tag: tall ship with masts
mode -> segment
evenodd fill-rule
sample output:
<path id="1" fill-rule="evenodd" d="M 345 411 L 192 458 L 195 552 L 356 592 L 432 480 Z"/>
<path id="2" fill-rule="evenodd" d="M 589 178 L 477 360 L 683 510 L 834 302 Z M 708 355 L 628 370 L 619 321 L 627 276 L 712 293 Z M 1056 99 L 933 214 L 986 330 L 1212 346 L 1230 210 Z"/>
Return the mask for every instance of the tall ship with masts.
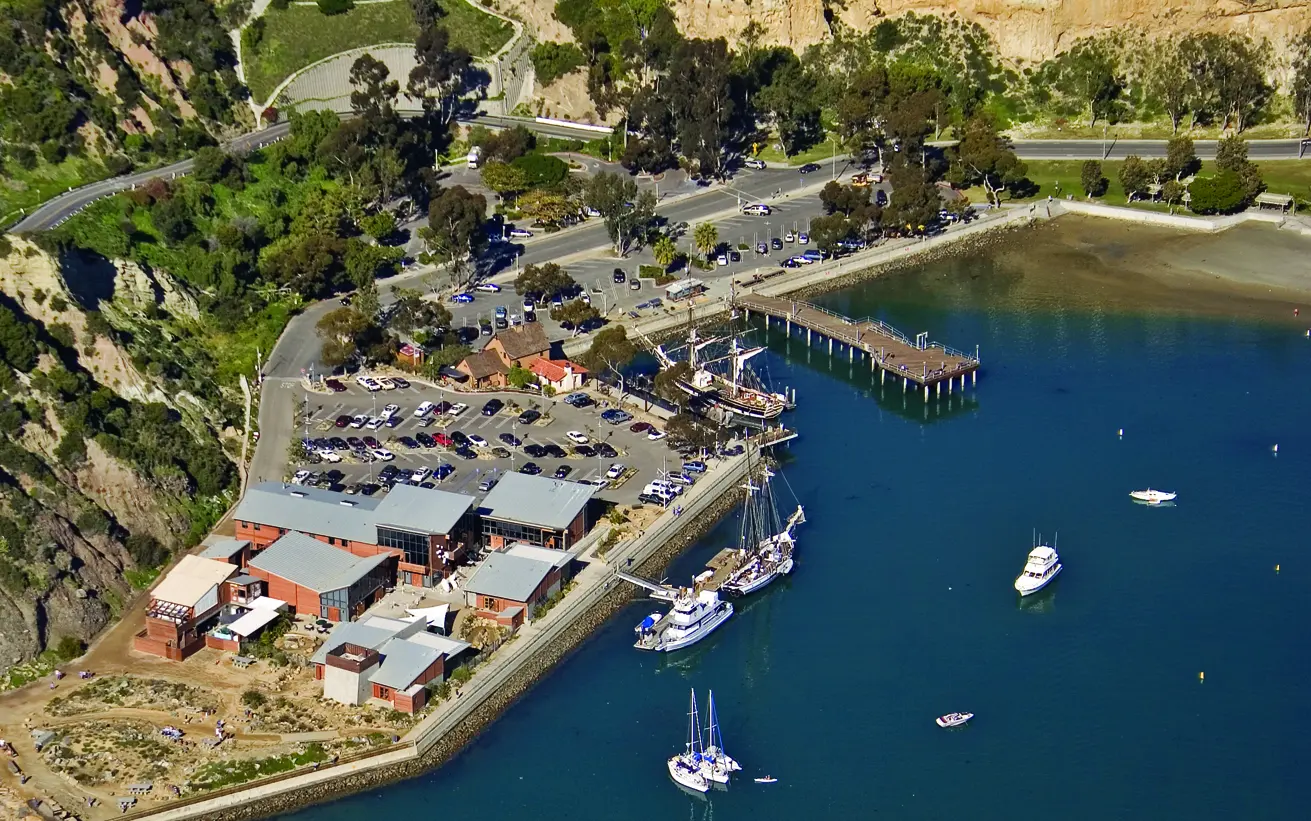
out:
<path id="1" fill-rule="evenodd" d="M 734 416 L 758 425 L 777 418 L 792 405 L 787 395 L 768 390 L 746 363 L 766 349 L 762 346 L 744 347 L 736 335 L 701 339 L 695 327 L 689 330 L 686 360 L 677 359 L 661 345 L 651 345 L 662 370 L 669 370 L 684 361 L 689 365 L 688 377 L 676 379 L 676 384 L 693 402 L 719 411 L 725 423 L 731 423 Z M 718 355 L 706 352 L 710 347 L 728 342 L 727 351 Z M 682 345 L 671 350 L 681 350 Z"/>
<path id="2" fill-rule="evenodd" d="M 786 522 L 782 522 L 773 497 L 772 484 L 776 474 L 763 462 L 759 471 L 749 471 L 747 481 L 743 486 L 747 493 L 744 505 L 739 542 L 740 563 L 722 584 L 720 590 L 731 596 L 744 596 L 761 589 L 779 577 L 793 570 L 797 526 L 805 521 L 804 508 L 799 504 Z"/>

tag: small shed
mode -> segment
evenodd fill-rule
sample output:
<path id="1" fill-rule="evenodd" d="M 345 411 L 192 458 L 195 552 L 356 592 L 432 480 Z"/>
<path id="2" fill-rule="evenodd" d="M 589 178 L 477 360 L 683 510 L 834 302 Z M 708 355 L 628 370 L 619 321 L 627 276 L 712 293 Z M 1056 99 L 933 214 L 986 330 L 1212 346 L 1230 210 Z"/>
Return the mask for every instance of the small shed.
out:
<path id="1" fill-rule="evenodd" d="M 1259 194 L 1256 198 L 1255 202 L 1259 209 L 1276 209 L 1282 212 L 1287 212 L 1291 210 L 1295 210 L 1295 199 L 1290 195 L 1269 193 L 1269 192 Z"/>

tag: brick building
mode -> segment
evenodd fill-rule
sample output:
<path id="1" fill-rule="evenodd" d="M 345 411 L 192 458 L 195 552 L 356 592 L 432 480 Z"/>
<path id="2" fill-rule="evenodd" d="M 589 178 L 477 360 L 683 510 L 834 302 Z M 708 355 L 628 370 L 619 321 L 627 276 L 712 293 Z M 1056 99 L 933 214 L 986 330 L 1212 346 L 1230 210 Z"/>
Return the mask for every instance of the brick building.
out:
<path id="1" fill-rule="evenodd" d="M 540 382 L 553 388 L 556 392 L 561 393 L 576 391 L 584 385 L 588 372 L 586 368 L 567 359 L 555 360 L 544 358 L 538 358 L 531 363 L 529 370 L 538 378 Z"/>
<path id="2" fill-rule="evenodd" d="M 507 473 L 484 499 L 477 512 L 481 516 L 484 545 L 494 550 L 516 543 L 567 550 L 583 538 L 586 532 L 588 506 L 595 488 L 590 485 L 519 473 Z"/>
<path id="3" fill-rule="evenodd" d="M 150 592 L 150 599 L 145 616 L 145 628 L 134 637 L 133 649 L 180 662 L 206 645 L 204 631 L 215 622 L 225 606 L 239 598 L 252 600 L 260 595 L 261 583 L 253 578 L 244 584 L 232 580 L 241 578 L 239 568 L 234 565 L 193 555 L 183 557 Z"/>
<path id="4" fill-rule="evenodd" d="M 504 388 L 508 383 L 508 368 L 501 359 L 495 353 L 486 350 L 471 354 L 457 364 L 456 370 L 468 378 L 470 388 L 477 389 Z"/>
<path id="5" fill-rule="evenodd" d="M 298 532 L 356 556 L 367 557 L 385 553 L 396 556 L 400 582 L 431 588 L 454 571 L 478 536 L 477 514 L 473 511 L 474 497 L 440 490 L 398 485 L 381 499 L 275 482 L 266 482 L 250 487 L 235 512 L 237 540 L 250 541 L 253 556 L 284 535 Z"/>
<path id="6" fill-rule="evenodd" d="M 484 352 L 494 353 L 501 361 L 507 370 L 515 365 L 527 369 L 534 360 L 546 356 L 551 347 L 545 331 L 538 322 L 528 322 L 511 328 L 500 330 L 484 348 Z"/>
<path id="7" fill-rule="evenodd" d="M 500 624 L 514 628 L 533 616 L 534 609 L 560 590 L 564 582 L 566 567 L 574 560 L 570 553 L 537 547 L 512 546 L 507 551 L 490 553 L 464 585 L 468 605 L 477 609 L 480 616 L 494 620 Z"/>
<path id="8" fill-rule="evenodd" d="M 402 712 L 412 713 L 422 709 L 426 702 L 425 684 L 442 681 L 449 672 L 452 662 L 470 648 L 468 643 L 425 632 L 426 620 L 419 619 L 409 623 L 370 615 L 360 622 L 338 624 L 311 659 L 317 679 L 323 682 L 325 698 L 351 705 L 363 704 L 373 700 L 381 701 Z"/>
<path id="9" fill-rule="evenodd" d="M 295 613 L 336 621 L 352 621 L 379 599 L 396 578 L 396 555 L 388 550 L 367 556 L 359 556 L 300 533 L 290 532 L 253 557 L 247 568 L 249 574 L 265 582 L 270 596 L 286 602 Z"/>

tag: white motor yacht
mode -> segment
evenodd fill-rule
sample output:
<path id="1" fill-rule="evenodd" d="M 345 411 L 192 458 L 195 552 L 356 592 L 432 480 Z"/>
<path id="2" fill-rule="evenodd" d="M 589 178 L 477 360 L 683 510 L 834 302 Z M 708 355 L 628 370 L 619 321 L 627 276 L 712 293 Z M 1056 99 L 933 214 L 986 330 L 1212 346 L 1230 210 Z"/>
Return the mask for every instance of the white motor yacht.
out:
<path id="1" fill-rule="evenodd" d="M 945 728 L 949 728 L 962 726 L 974 717 L 974 713 L 967 713 L 955 712 L 937 718 L 936 722 L 939 727 Z"/>
<path id="2" fill-rule="evenodd" d="M 635 647 L 646 650 L 670 652 L 689 646 L 703 639 L 730 617 L 735 612 L 732 604 L 721 600 L 716 592 L 707 590 L 696 591 L 688 588 L 681 588 L 673 600 L 673 609 L 658 621 L 654 616 L 648 616 L 635 629 L 637 636 Z"/>
<path id="3" fill-rule="evenodd" d="M 1032 549 L 1028 556 L 1024 569 L 1014 582 L 1014 586 L 1021 596 L 1028 596 L 1044 588 L 1063 569 L 1057 553 L 1051 546 L 1039 545 Z"/>
<path id="4" fill-rule="evenodd" d="M 1151 504 L 1159 504 L 1172 501 L 1176 499 L 1178 493 L 1161 491 L 1148 488 L 1149 489 L 1132 491 L 1130 495 L 1133 499 Z"/>

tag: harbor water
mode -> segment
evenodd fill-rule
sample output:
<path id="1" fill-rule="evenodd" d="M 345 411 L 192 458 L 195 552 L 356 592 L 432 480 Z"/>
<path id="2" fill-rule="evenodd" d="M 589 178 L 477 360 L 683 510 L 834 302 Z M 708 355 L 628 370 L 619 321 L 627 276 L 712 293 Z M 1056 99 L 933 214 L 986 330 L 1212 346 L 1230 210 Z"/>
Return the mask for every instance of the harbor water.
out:
<path id="1" fill-rule="evenodd" d="M 797 388 L 799 438 L 783 456 L 781 505 L 797 497 L 807 509 L 794 575 L 742 603 L 724 628 L 691 649 L 664 657 L 632 649 L 632 626 L 661 607 L 645 600 L 622 612 L 449 764 L 423 777 L 289 816 L 298 821 L 444 817 L 750 820 L 813 818 L 970 819 L 1294 819 L 1307 817 L 1298 766 L 1311 759 L 1311 738 L 1299 718 L 1311 695 L 1309 509 L 1311 381 L 1305 378 L 1311 343 L 1286 304 L 1219 290 L 1202 297 L 1185 282 L 1151 280 L 1107 249 L 1091 252 L 1077 222 L 826 295 L 817 301 L 851 317 L 870 315 L 970 351 L 978 344 L 984 366 L 977 387 L 932 401 L 871 376 L 867 364 L 772 328 L 765 363 L 772 385 Z M 686 739 L 688 689 L 714 690 L 727 751 L 745 766 L 730 790 L 692 798 L 670 782 L 663 763 Z M 1057 542 L 1065 570 L 1046 591 L 1021 602 L 1012 588 L 1036 531 Z M 686 580 L 736 535 L 730 519 L 673 564 L 670 579 Z M 1149 486 L 1180 494 L 1173 508 L 1134 505 L 1128 493 Z M 977 714 L 964 729 L 941 730 L 933 718 L 956 710 Z M 1152 240 L 1116 226 L 1124 242 Z"/>

